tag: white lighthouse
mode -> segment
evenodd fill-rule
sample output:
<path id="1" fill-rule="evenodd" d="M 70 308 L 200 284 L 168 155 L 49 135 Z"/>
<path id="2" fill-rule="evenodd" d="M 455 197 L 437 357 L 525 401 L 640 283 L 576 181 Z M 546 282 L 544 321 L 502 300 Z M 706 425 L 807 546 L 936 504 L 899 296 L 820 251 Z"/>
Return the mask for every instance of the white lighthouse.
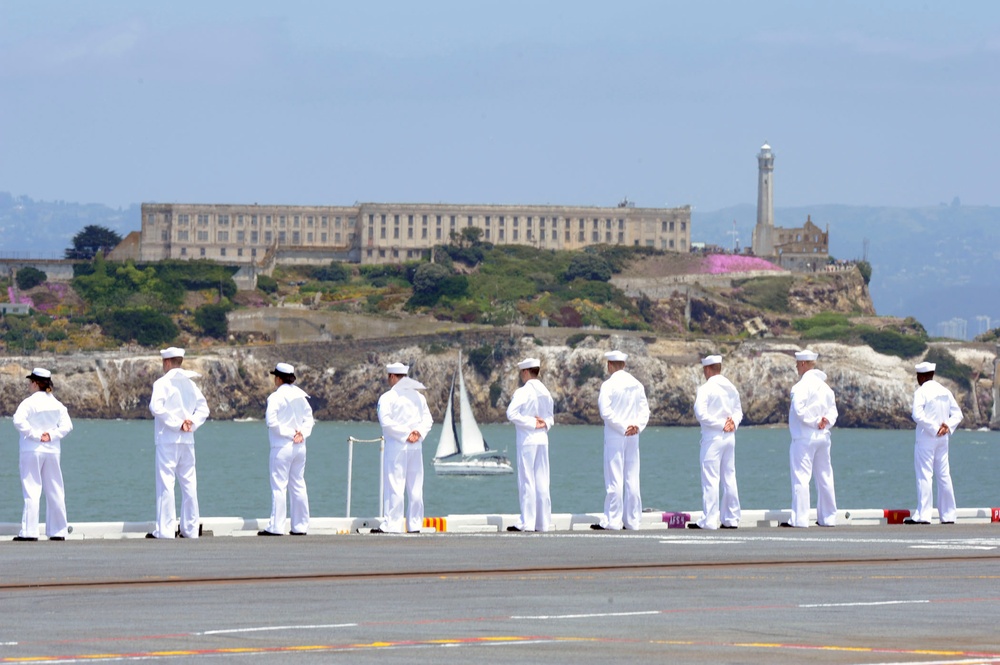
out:
<path id="1" fill-rule="evenodd" d="M 765 142 L 757 156 L 759 169 L 758 178 L 757 218 L 752 240 L 752 249 L 755 255 L 762 257 L 771 257 L 774 253 L 774 229 L 773 184 L 774 156 L 769 145 Z"/>

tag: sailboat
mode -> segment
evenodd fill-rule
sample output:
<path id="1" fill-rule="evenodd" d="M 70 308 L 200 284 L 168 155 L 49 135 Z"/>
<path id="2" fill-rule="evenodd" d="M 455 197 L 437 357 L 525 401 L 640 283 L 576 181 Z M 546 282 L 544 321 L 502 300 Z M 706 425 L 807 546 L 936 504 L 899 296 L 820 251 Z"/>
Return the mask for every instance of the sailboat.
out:
<path id="1" fill-rule="evenodd" d="M 459 352 L 458 370 L 457 374 L 459 387 L 459 419 L 461 430 L 461 439 L 458 435 L 452 409 L 455 386 L 454 376 L 452 381 L 441 434 L 433 462 L 437 475 L 489 475 L 513 473 L 511 463 L 504 454 L 490 450 L 475 420 L 466 390 L 462 372 L 461 353 Z"/>

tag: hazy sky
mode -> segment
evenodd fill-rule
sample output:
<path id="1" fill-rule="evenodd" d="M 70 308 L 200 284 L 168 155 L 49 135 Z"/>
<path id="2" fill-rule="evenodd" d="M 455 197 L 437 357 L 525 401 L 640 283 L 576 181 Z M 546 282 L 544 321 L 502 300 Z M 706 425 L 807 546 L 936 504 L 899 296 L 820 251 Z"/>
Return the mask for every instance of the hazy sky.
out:
<path id="1" fill-rule="evenodd" d="M 767 140 L 776 153 L 775 196 L 777 207 L 829 203 L 914 206 L 951 202 L 1000 205 L 1000 2 L 665 2 L 252 2 L 0 1 L 0 190 L 39 199 L 126 205 L 146 201 L 348 205 L 356 201 L 522 203 L 613 205 L 626 195 L 640 206 L 685 205 L 706 211 L 756 200 L 756 151 Z"/>

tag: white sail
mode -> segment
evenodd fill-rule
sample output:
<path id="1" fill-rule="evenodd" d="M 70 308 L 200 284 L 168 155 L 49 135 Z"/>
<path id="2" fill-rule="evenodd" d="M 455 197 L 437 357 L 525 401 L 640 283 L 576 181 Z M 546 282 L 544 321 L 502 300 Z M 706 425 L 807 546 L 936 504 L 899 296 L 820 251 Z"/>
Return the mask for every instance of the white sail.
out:
<path id="1" fill-rule="evenodd" d="M 456 436 L 452 413 L 452 408 L 454 388 L 454 378 L 449 392 L 449 396 L 440 437 L 435 455 L 435 459 L 440 459 L 460 452 Z"/>
<path id="2" fill-rule="evenodd" d="M 461 363 L 461 353 L 459 359 L 459 381 L 460 419 L 462 452 L 468 456 L 474 456 L 486 452 L 488 448 L 474 417 L 465 386 Z"/>

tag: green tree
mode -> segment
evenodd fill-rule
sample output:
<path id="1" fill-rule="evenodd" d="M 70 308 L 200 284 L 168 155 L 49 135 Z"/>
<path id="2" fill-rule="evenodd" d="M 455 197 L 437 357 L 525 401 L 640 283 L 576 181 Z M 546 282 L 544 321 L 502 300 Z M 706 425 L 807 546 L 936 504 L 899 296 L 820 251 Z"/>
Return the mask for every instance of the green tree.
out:
<path id="1" fill-rule="evenodd" d="M 194 316 L 195 322 L 203 331 L 208 336 L 218 339 L 225 339 L 228 335 L 228 321 L 226 315 L 230 308 L 229 306 L 221 304 L 206 304 L 196 309 Z"/>
<path id="2" fill-rule="evenodd" d="M 99 322 L 105 334 L 123 342 L 135 341 L 144 346 L 154 346 L 170 342 L 178 335 L 179 329 L 169 317 L 161 312 L 150 308 L 126 308 L 112 310 L 104 313 L 100 318 Z"/>
<path id="3" fill-rule="evenodd" d="M 569 266 L 564 274 L 564 280 L 570 282 L 578 278 L 591 281 L 599 281 L 606 282 L 611 279 L 612 273 L 610 264 L 603 257 L 588 253 L 580 253 L 573 256 Z"/>
<path id="4" fill-rule="evenodd" d="M 863 278 L 865 285 L 869 285 L 871 280 L 872 272 L 872 268 L 871 264 L 867 261 L 859 261 L 856 265 Z"/>
<path id="5" fill-rule="evenodd" d="M 65 259 L 79 259 L 88 260 L 92 259 L 99 253 L 104 256 L 118 245 L 122 239 L 118 233 L 105 227 L 97 225 L 88 225 L 73 237 L 71 247 L 65 250 Z"/>
<path id="6" fill-rule="evenodd" d="M 16 283 L 18 288 L 22 290 L 27 290 L 44 283 L 47 279 L 46 273 L 31 266 L 27 266 L 18 270 L 16 276 Z"/>
<path id="7" fill-rule="evenodd" d="M 337 261 L 333 261 L 330 265 L 318 268 L 311 271 L 311 276 L 314 280 L 329 282 L 346 282 L 350 280 L 351 276 L 351 270 L 344 263 Z"/>

